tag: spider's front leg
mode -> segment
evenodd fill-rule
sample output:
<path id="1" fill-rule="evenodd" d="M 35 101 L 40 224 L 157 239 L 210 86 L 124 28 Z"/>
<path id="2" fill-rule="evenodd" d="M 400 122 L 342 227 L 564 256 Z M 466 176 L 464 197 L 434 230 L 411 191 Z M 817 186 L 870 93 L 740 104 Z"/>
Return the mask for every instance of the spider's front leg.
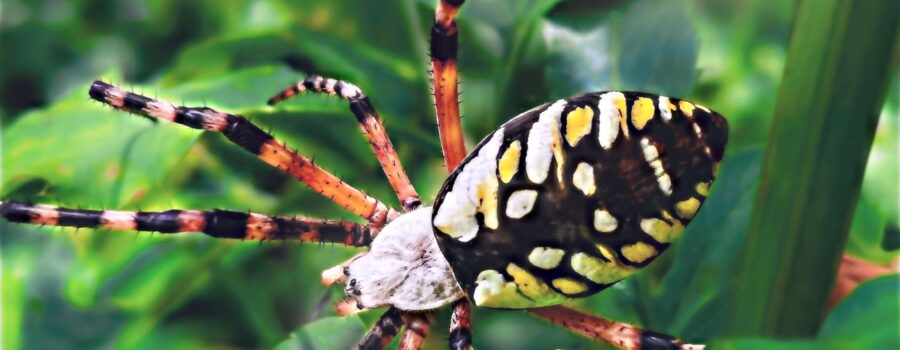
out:
<path id="1" fill-rule="evenodd" d="M 283 90 L 268 100 L 268 105 L 274 105 L 294 96 L 305 92 L 337 95 L 349 102 L 350 110 L 356 117 L 374 153 L 405 211 L 413 210 L 420 205 L 420 198 L 411 183 L 387 134 L 382 122 L 370 101 L 357 86 L 349 82 L 317 76 L 311 76 Z"/>
<path id="2" fill-rule="evenodd" d="M 472 350 L 471 313 L 470 304 L 466 298 L 462 298 L 453 303 L 450 324 L 450 329 L 449 342 L 451 350 Z"/>
<path id="3" fill-rule="evenodd" d="M 426 337 L 427 337 L 434 315 L 431 311 L 426 313 L 403 313 L 403 318 L 405 327 L 399 343 L 398 350 L 418 350 Z"/>
<path id="4" fill-rule="evenodd" d="M 270 216 L 259 214 L 215 209 L 207 211 L 191 210 L 172 210 L 151 212 L 109 211 L 62 208 L 44 205 L 36 205 L 14 201 L 0 202 L 0 215 L 10 222 L 81 228 L 103 228 L 113 230 L 160 232 L 164 234 L 192 232 L 201 232 L 212 237 L 221 238 L 257 240 L 296 240 L 310 242 L 328 242 L 344 244 L 348 246 L 368 246 L 374 234 L 368 226 L 350 222 L 329 221 L 294 217 Z"/>
<path id="5" fill-rule="evenodd" d="M 222 133 L 230 141 L 256 155 L 265 162 L 288 173 L 322 195 L 357 215 L 364 218 L 377 227 L 383 225 L 389 217 L 397 214 L 381 202 L 352 187 L 313 163 L 310 159 L 289 148 L 283 143 L 253 124 L 245 118 L 205 107 L 185 107 L 125 91 L 102 81 L 95 81 L 91 86 L 89 93 L 93 99 L 109 105 L 117 109 L 145 116 L 164 120 L 193 128 Z"/>
<path id="6" fill-rule="evenodd" d="M 685 344 L 680 340 L 671 336 L 641 329 L 632 325 L 610 320 L 595 315 L 584 313 L 561 305 L 541 308 L 529 309 L 529 313 L 561 326 L 581 335 L 598 340 L 604 341 L 621 349 L 630 350 L 668 350 L 672 349 L 693 350 L 704 349 L 704 345 Z"/>
<path id="7" fill-rule="evenodd" d="M 358 350 L 377 350 L 384 349 L 393 339 L 397 334 L 403 324 L 402 313 L 398 308 L 391 307 L 383 314 L 358 345 Z"/>

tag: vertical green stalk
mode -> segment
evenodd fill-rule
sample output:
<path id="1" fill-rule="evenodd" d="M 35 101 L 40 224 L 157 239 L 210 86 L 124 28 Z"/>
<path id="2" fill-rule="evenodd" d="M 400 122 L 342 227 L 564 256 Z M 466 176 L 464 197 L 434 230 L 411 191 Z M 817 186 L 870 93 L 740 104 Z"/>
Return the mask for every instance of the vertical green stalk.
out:
<path id="1" fill-rule="evenodd" d="M 834 285 L 836 273 L 860 190 L 865 165 L 892 70 L 892 54 L 896 51 L 900 2 L 893 0 L 850 1 L 840 0 L 802 1 L 798 11 L 788 53 L 782 84 L 778 93 L 771 134 L 763 166 L 759 191 L 734 287 L 735 309 L 730 327 L 733 335 L 808 337 L 815 335 L 826 312 L 826 303 Z"/>

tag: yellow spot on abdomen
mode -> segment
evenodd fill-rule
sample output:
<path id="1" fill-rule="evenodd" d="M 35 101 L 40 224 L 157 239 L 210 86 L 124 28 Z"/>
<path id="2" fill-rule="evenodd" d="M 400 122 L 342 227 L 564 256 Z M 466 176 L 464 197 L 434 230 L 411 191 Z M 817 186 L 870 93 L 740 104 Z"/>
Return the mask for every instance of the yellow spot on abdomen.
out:
<path id="1" fill-rule="evenodd" d="M 533 307 L 533 302 L 518 293 L 517 285 L 513 282 L 506 282 L 503 276 L 497 270 L 485 270 L 480 273 L 476 280 L 476 287 L 472 297 L 477 306 L 503 308 L 524 308 Z"/>
<path id="2" fill-rule="evenodd" d="M 517 172 L 519 164 L 521 152 L 521 142 L 515 139 L 509 146 L 503 154 L 498 163 L 498 169 L 500 178 L 504 183 L 508 183 Z"/>
<path id="3" fill-rule="evenodd" d="M 646 243 L 642 242 L 638 242 L 633 244 L 622 247 L 621 250 L 623 256 L 630 261 L 636 263 L 641 263 L 654 256 L 658 253 L 656 249 L 652 246 Z"/>
<path id="4" fill-rule="evenodd" d="M 678 236 L 684 229 L 684 227 L 680 220 L 676 219 L 667 211 L 662 211 L 662 215 L 664 219 L 653 218 L 649 218 L 641 220 L 640 225 L 641 229 L 657 241 L 662 243 L 666 243 L 670 242 Z"/>
<path id="5" fill-rule="evenodd" d="M 629 136 L 629 130 L 627 126 L 627 109 L 625 96 L 621 92 L 616 92 L 613 96 L 613 103 L 616 107 L 618 111 L 620 127 L 624 134 L 626 138 Z"/>
<path id="6" fill-rule="evenodd" d="M 551 147 L 553 153 L 557 164 L 557 178 L 560 184 L 560 185 L 564 184 L 563 173 L 565 159 L 562 146 L 562 137 L 559 128 L 555 127 L 551 131 L 551 136 L 552 140 Z"/>
<path id="7" fill-rule="evenodd" d="M 636 270 L 628 267 L 619 265 L 615 260 L 611 259 L 607 262 L 583 253 L 575 253 L 571 259 L 571 266 L 575 272 L 596 283 L 603 284 L 611 284 L 625 278 Z"/>
<path id="8" fill-rule="evenodd" d="M 542 281 L 515 264 L 511 263 L 507 266 L 506 272 L 514 278 L 514 283 L 518 286 L 518 290 L 527 297 L 533 299 L 535 306 L 541 306 L 554 304 L 563 300 L 564 296 L 559 295 Z"/>
<path id="9" fill-rule="evenodd" d="M 681 217 L 687 219 L 691 219 L 696 213 L 700 205 L 700 201 L 693 197 L 689 198 L 689 199 L 679 202 L 675 205 L 676 213 Z"/>
<path id="10" fill-rule="evenodd" d="M 566 134 L 566 140 L 570 146 L 575 147 L 580 140 L 585 136 L 590 133 L 592 123 L 592 119 L 594 114 L 592 109 L 588 106 L 576 108 L 567 114 Z"/>
<path id="11" fill-rule="evenodd" d="M 570 278 L 557 278 L 552 281 L 553 286 L 559 290 L 563 293 L 568 295 L 577 294 L 581 293 L 587 290 L 587 286 L 582 283 Z"/>
<path id="12" fill-rule="evenodd" d="M 641 97 L 636 100 L 633 103 L 631 114 L 632 123 L 637 130 L 642 130 L 646 125 L 654 116 L 655 110 L 653 102 L 651 99 L 645 97 Z"/>
<path id="13" fill-rule="evenodd" d="M 685 101 L 680 101 L 679 104 L 681 110 L 683 114 L 689 117 L 693 116 L 694 105 L 692 103 Z"/>
<path id="14" fill-rule="evenodd" d="M 496 177 L 491 176 L 484 179 L 486 180 L 477 186 L 477 194 L 479 201 L 478 211 L 482 213 L 484 217 L 484 225 L 491 229 L 495 229 L 499 226 L 497 209 L 498 207 L 498 189 L 499 185 Z"/>
<path id="15" fill-rule="evenodd" d="M 708 182 L 700 182 L 702 183 L 698 183 L 695 187 L 696 192 L 701 195 L 705 197 L 706 195 L 707 197 L 709 193 L 710 183 Z"/>

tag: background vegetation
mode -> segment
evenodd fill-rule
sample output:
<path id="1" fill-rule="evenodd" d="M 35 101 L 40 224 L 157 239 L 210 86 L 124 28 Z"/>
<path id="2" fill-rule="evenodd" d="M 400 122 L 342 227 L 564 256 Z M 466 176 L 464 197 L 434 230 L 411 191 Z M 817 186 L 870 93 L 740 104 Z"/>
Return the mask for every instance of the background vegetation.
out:
<path id="1" fill-rule="evenodd" d="M 2 129 L 2 169 L 0 197 L 63 205 L 120 209 L 219 208 L 349 219 L 340 209 L 217 136 L 113 112 L 86 99 L 88 83 L 99 77 L 150 95 L 192 105 L 204 104 L 248 116 L 351 183 L 390 203 L 397 203 L 345 104 L 335 99 L 306 95 L 273 109 L 263 104 L 270 94 L 312 72 L 357 82 L 376 104 L 420 194 L 430 202 L 444 177 L 427 80 L 427 35 L 434 9 L 433 1 L 404 0 L 380 2 L 259 0 L 213 1 L 4 0 L 0 14 L 0 125 Z M 548 100 L 590 90 L 631 89 L 691 98 L 728 116 L 732 133 L 727 155 L 710 199 L 679 242 L 646 271 L 594 297 L 573 303 L 576 307 L 723 348 L 900 348 L 900 279 L 896 274 L 869 281 L 830 311 L 800 310 L 818 316 L 805 320 L 818 334 L 802 339 L 736 337 L 738 325 L 728 322 L 747 305 L 734 296 L 749 290 L 771 290 L 767 280 L 736 270 L 748 238 L 762 164 L 792 32 L 801 1 L 639 1 L 469 0 L 460 16 L 464 127 L 471 145 L 513 115 Z M 217 241 L 198 234 L 173 236 L 26 227 L 0 222 L 2 265 L 2 347 L 7 349 L 130 348 L 253 348 L 316 349 L 349 348 L 380 312 L 335 318 L 330 305 L 342 292 L 320 286 L 318 272 L 353 254 L 355 250 L 327 245 Z M 881 71 L 891 75 L 845 249 L 847 253 L 882 265 L 895 261 L 900 243 L 900 208 L 898 204 L 898 81 L 896 72 Z M 475 310 L 475 344 L 484 349 L 603 348 L 517 311 Z M 445 348 L 447 311 L 440 313 L 426 348 Z M 775 261 L 751 258 L 743 270 L 779 270 Z M 897 32 L 888 30 L 868 39 L 897 43 Z M 841 81 L 807 82 L 810 89 L 824 84 L 840 90 Z M 830 291 L 831 285 L 806 285 L 811 290 Z M 829 270 L 837 263 L 830 259 L 818 262 Z M 837 165 L 822 172 L 854 171 Z M 871 92 L 885 95 L 884 86 L 870 86 Z M 802 169 L 785 166 L 786 177 Z"/>

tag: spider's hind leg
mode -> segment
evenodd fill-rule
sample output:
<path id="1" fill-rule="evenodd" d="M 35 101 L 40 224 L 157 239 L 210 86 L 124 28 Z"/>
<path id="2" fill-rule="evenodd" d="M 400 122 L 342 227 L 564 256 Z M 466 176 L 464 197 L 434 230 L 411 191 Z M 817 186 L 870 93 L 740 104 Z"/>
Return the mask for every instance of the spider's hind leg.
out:
<path id="1" fill-rule="evenodd" d="M 632 325 L 610 320 L 562 306 L 552 306 L 550 307 L 538 308 L 527 310 L 532 314 L 584 336 L 595 339 L 604 341 L 618 348 L 628 350 L 668 350 L 672 349 L 693 350 L 704 349 L 704 345 L 685 344 L 680 340 L 672 336 L 641 329 Z"/>
<path id="2" fill-rule="evenodd" d="M 345 81 L 317 76 L 311 76 L 283 90 L 268 100 L 268 105 L 273 105 L 304 92 L 338 95 L 349 103 L 350 110 L 356 117 L 365 136 L 405 211 L 413 210 L 420 205 L 420 200 L 404 169 L 380 118 L 374 108 L 368 97 L 363 94 L 360 88 L 353 84 Z"/>

